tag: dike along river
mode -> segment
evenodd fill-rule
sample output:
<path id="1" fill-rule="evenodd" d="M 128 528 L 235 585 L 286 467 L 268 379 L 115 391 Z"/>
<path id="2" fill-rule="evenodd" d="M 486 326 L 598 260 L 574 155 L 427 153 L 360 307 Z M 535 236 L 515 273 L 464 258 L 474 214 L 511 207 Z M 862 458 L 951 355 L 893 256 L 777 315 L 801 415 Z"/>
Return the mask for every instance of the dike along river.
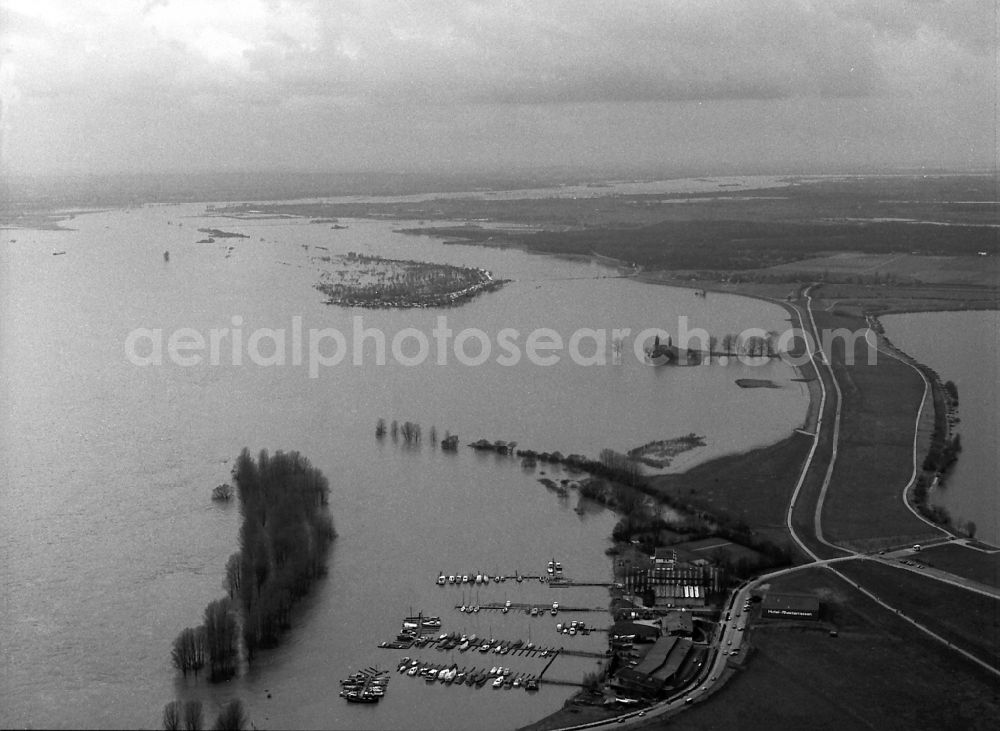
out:
<path id="1" fill-rule="evenodd" d="M 952 380 L 958 388 L 960 422 L 954 431 L 961 435 L 962 452 L 946 480 L 946 487 L 933 493 L 932 500 L 948 510 L 956 527 L 962 529 L 970 520 L 976 523 L 976 537 L 994 545 L 1000 545 L 1000 514 L 996 478 L 1000 470 L 1000 457 L 998 453 L 1000 373 L 998 367 L 1000 354 L 1000 311 L 962 311 L 958 312 L 934 312 L 887 315 L 880 318 L 891 341 L 921 362 L 934 369 L 943 381 Z"/>
<path id="2" fill-rule="evenodd" d="M 719 336 L 751 327 L 781 331 L 787 324 L 782 308 L 759 301 L 635 283 L 605 267 L 505 250 L 453 245 L 391 231 L 414 222 L 344 221 L 345 230 L 301 220 L 240 221 L 206 217 L 204 204 L 88 212 L 66 223 L 75 231 L 9 231 L 0 262 L 4 377 L 3 470 L 7 478 L 0 493 L 0 658 L 0 727 L 158 727 L 163 704 L 175 698 L 203 698 L 209 723 L 228 698 L 240 697 L 259 728 L 507 728 L 533 721 L 560 707 L 574 688 L 550 684 L 537 693 L 433 685 L 394 673 L 402 654 L 451 660 L 433 649 L 407 653 L 377 649 L 378 641 L 394 639 L 403 616 L 419 610 L 443 616 L 443 629 L 603 651 L 602 635 L 560 639 L 552 616 L 457 612 L 462 599 L 607 607 L 606 588 L 551 589 L 537 582 L 492 584 L 479 590 L 435 586 L 438 572 L 542 573 L 551 558 L 561 561 L 568 577 L 586 581 L 609 581 L 611 563 L 604 553 L 616 517 L 607 510 L 547 491 L 537 480 L 548 467 L 526 472 L 515 459 L 475 453 L 463 446 L 453 455 L 425 443 L 430 427 L 458 434 L 463 445 L 481 437 L 517 441 L 523 447 L 596 456 L 604 446 L 620 450 L 694 431 L 708 439 L 679 465 L 772 442 L 803 424 L 808 395 L 785 364 L 652 368 L 637 360 L 627 339 L 621 365 L 611 365 L 611 328 L 677 328 L 678 316 Z M 329 575 L 303 605 L 282 648 L 266 653 L 239 679 L 217 687 L 180 680 L 169 661 L 170 643 L 182 628 L 199 624 L 206 603 L 220 596 L 226 558 L 237 549 L 238 506 L 210 502 L 211 487 L 228 480 L 232 461 L 242 447 L 299 450 L 329 477 L 338 538 L 332 550 Z M 348 310 L 322 305 L 314 256 L 349 252 L 484 267 L 511 284 L 450 310 Z M 333 327 L 351 339 L 355 315 L 390 339 L 406 327 L 430 334 L 441 314 L 454 333 L 477 327 L 493 341 L 493 355 L 477 367 L 432 353 L 424 364 L 376 363 L 374 348 L 310 375 L 307 360 L 267 366 L 250 363 L 246 344 L 258 329 L 285 330 L 289 349 L 297 317 L 302 331 Z M 522 353 L 528 332 L 549 327 L 567 341 L 579 328 L 608 329 L 608 365 L 577 365 L 565 353 L 555 365 L 497 364 L 496 336 L 504 327 L 519 331 Z M 232 339 L 223 340 L 218 364 L 176 365 L 166 355 L 167 338 L 186 327 L 208 339 L 211 329 L 242 330 L 242 358 L 232 357 Z M 338 697 L 340 677 L 370 665 L 394 669 L 386 698 L 375 706 L 349 705 Z M 137 327 L 163 331 L 164 365 L 133 365 L 124 346 Z M 411 448 L 373 438 L 377 418 L 421 423 L 425 444 Z M 564 657 L 553 663 L 549 677 L 577 682 L 597 665 L 593 658 Z M 242 233 L 249 237 L 198 244 L 200 226 Z M 739 377 L 771 378 L 780 389 L 740 389 Z M 508 658 L 514 672 L 538 672 L 544 661 Z M 609 615 L 591 612 L 575 617 L 604 626 Z M 594 342 L 584 339 L 579 350 L 592 354 Z M 456 652 L 459 667 L 477 662 Z M 478 341 L 468 341 L 465 352 L 478 354 Z"/>

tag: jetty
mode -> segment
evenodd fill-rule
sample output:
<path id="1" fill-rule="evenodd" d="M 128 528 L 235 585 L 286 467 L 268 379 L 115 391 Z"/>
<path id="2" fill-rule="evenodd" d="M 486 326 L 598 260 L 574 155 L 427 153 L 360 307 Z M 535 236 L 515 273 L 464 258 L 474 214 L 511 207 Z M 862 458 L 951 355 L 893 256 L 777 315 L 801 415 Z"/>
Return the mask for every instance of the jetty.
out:
<path id="1" fill-rule="evenodd" d="M 492 602 L 488 604 L 479 605 L 480 610 L 487 611 L 502 611 L 506 609 L 510 611 L 514 610 L 523 611 L 530 614 L 532 609 L 537 609 L 537 615 L 541 616 L 552 611 L 551 605 L 544 603 L 500 603 Z M 565 606 L 560 604 L 556 609 L 557 612 L 599 612 L 608 613 L 608 607 L 587 607 Z M 468 606 L 456 605 L 455 609 L 468 611 Z"/>
<path id="2" fill-rule="evenodd" d="M 424 679 L 428 684 L 441 683 L 447 685 L 465 685 L 483 688 L 489 680 L 493 688 L 521 688 L 527 691 L 536 691 L 542 676 L 524 672 L 514 673 L 510 667 L 495 666 L 480 669 L 466 666 L 459 670 L 457 663 L 433 663 L 416 659 L 404 658 L 398 668 L 399 672 L 411 677 Z"/>

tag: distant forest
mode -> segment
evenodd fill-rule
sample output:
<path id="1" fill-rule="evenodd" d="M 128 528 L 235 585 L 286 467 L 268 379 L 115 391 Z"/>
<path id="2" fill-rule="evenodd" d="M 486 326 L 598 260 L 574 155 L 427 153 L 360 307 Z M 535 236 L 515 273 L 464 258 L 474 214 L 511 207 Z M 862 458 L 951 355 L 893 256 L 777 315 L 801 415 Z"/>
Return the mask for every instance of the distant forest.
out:
<path id="1" fill-rule="evenodd" d="M 995 256 L 1000 251 L 996 229 L 983 227 L 917 225 L 901 222 L 807 224 L 779 222 L 770 223 L 738 220 L 725 221 L 667 221 L 639 228 L 583 230 L 532 233 L 518 237 L 519 243 L 533 250 L 564 254 L 598 254 L 657 269 L 756 269 L 841 251 L 879 254 L 912 252 L 927 255 L 974 255 L 983 250 Z"/>

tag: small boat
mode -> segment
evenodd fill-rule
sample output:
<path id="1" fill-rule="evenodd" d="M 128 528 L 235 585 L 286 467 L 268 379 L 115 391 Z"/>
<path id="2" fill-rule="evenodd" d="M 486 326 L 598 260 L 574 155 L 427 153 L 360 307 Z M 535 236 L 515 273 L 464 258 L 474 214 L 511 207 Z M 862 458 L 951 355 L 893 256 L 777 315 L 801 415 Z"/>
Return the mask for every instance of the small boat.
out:
<path id="1" fill-rule="evenodd" d="M 404 624 L 421 624 L 425 626 L 441 627 L 441 620 L 440 616 L 435 616 L 423 615 L 422 613 L 414 616 L 408 616 L 403 619 Z"/>
<path id="2" fill-rule="evenodd" d="M 344 694 L 344 697 L 348 702 L 355 703 L 375 703 L 380 700 L 380 696 L 366 692 L 352 692 Z"/>

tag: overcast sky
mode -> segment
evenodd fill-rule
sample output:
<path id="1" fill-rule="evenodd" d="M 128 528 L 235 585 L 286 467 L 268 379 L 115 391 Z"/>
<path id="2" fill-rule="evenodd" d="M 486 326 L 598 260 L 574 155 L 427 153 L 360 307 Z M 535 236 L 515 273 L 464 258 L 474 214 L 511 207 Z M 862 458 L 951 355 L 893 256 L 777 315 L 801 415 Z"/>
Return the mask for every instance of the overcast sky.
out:
<path id="1" fill-rule="evenodd" d="M 993 0 L 664 0 L 657 2 L 567 0 L 563 2 L 320 0 L 0 0 L 2 127 L 2 163 L 7 172 L 136 172 L 213 170 L 396 171 L 494 170 L 542 166 L 680 168 L 714 171 L 792 168 L 806 172 L 869 166 L 983 168 L 996 166 L 997 14 Z"/>

